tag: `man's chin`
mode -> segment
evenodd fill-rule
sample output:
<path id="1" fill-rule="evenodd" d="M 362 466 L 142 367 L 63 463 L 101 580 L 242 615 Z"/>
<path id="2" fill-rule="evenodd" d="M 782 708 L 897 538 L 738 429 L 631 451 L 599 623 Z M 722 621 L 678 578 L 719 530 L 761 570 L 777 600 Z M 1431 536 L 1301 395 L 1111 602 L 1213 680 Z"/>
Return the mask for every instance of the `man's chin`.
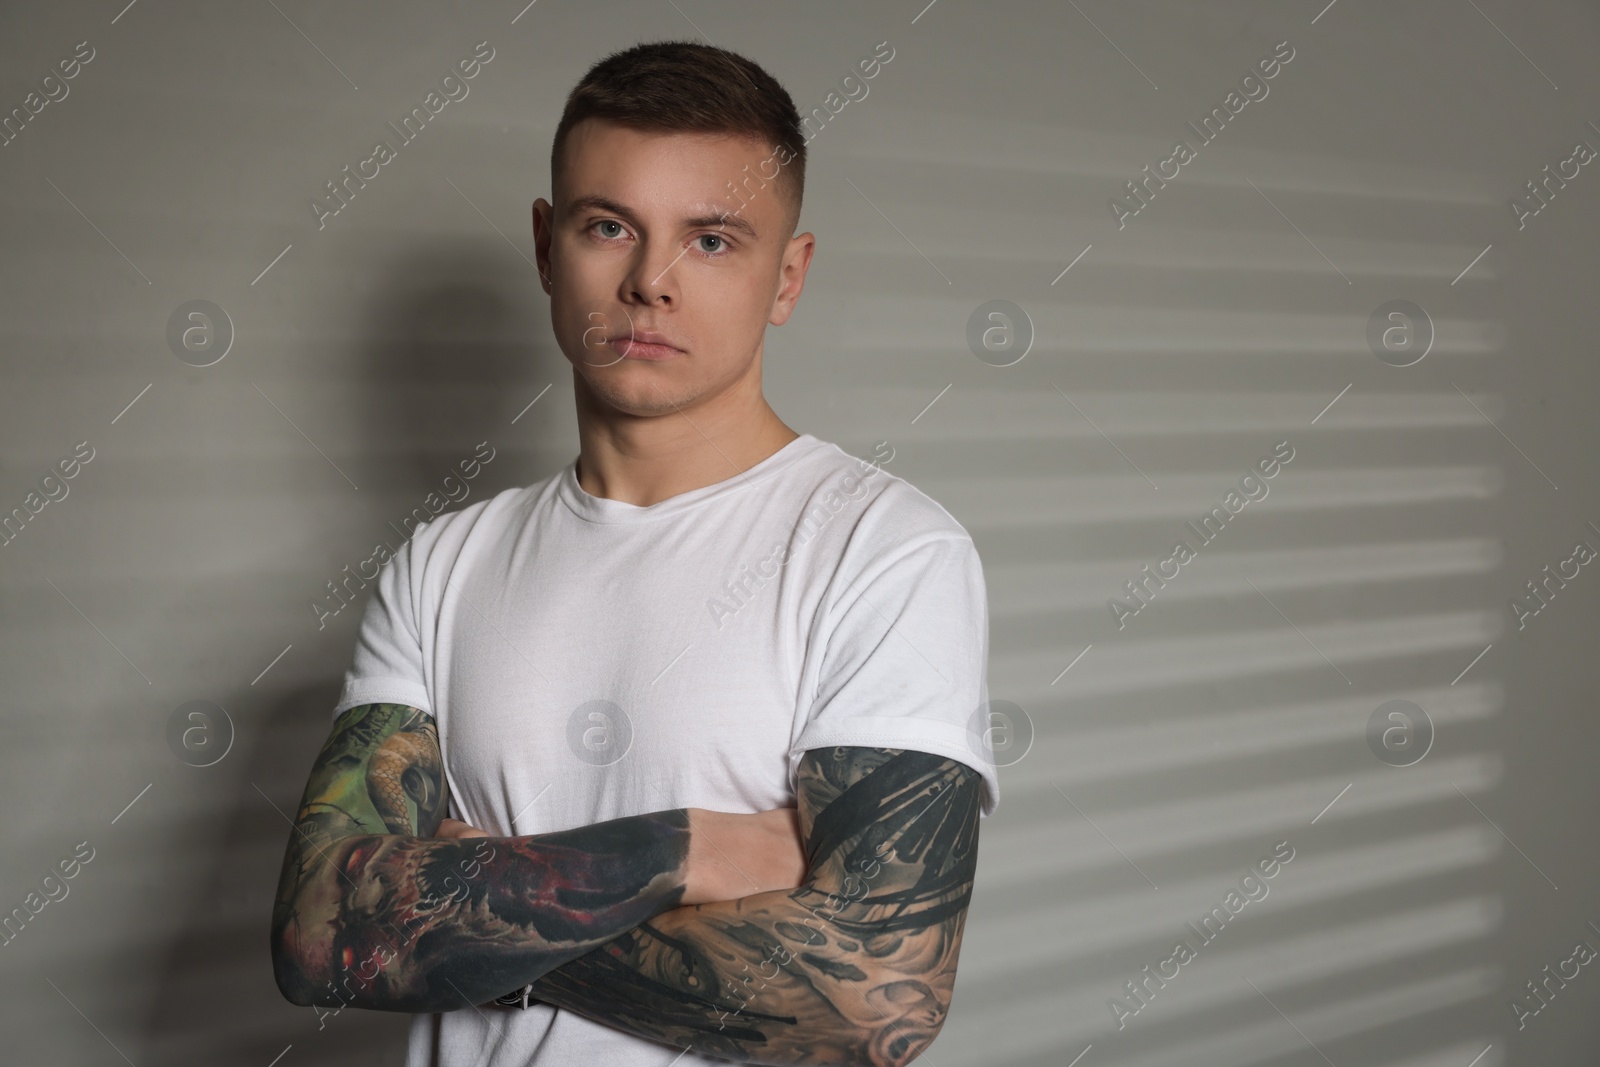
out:
<path id="1" fill-rule="evenodd" d="M 620 381 L 615 378 L 599 381 L 593 376 L 585 374 L 591 394 L 602 406 L 618 413 L 638 417 L 651 417 L 678 413 L 691 406 L 697 395 L 678 386 L 648 380 L 632 375 L 629 381 Z"/>

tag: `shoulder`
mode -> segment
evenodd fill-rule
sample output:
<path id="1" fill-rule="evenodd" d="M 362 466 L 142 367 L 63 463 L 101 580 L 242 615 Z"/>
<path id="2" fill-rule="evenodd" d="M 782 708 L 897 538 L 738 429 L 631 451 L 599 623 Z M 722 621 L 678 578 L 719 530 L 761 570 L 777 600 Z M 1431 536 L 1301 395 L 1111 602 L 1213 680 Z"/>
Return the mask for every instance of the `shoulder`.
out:
<path id="1" fill-rule="evenodd" d="M 847 511 L 851 513 L 839 532 L 840 547 L 858 558 L 901 555 L 929 542 L 950 541 L 973 543 L 969 533 L 960 521 L 925 491 L 888 469 L 897 452 L 887 441 L 876 442 L 867 456 L 857 456 L 829 442 L 817 449 L 813 464 L 826 476 L 818 478 L 801 522 Z"/>
<path id="2" fill-rule="evenodd" d="M 453 511 L 445 512 L 415 526 L 404 548 L 413 572 L 419 573 L 431 565 L 452 566 L 464 553 L 478 549 L 509 534 L 513 534 L 531 519 L 539 502 L 553 485 L 556 475 L 531 485 L 508 488 L 486 498 Z"/>

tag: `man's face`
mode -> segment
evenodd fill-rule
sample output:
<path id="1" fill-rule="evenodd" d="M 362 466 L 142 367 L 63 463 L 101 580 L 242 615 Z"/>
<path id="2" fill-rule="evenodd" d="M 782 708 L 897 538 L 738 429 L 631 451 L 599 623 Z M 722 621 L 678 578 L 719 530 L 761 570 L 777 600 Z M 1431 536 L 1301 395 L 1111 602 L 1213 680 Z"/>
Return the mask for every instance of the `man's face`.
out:
<path id="1" fill-rule="evenodd" d="M 814 243 L 811 234 L 790 238 L 789 206 L 774 180 L 760 181 L 778 170 L 773 147 L 751 138 L 717 134 L 643 132 L 589 118 L 570 130 L 562 173 L 554 175 L 554 206 L 541 199 L 533 207 L 539 267 L 552 298 L 552 322 L 557 341 L 596 399 L 614 410 L 637 416 L 672 415 L 759 378 L 759 357 L 766 325 L 785 323 L 798 297 Z"/>

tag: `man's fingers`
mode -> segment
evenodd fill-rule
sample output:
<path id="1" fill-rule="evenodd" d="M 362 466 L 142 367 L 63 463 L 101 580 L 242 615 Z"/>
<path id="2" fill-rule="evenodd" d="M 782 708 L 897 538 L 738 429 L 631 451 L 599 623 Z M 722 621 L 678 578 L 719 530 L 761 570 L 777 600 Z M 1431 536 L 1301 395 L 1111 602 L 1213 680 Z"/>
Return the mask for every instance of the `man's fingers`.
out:
<path id="1" fill-rule="evenodd" d="M 462 821 L 447 817 L 442 820 L 435 836 L 439 838 L 450 839 L 457 839 L 489 836 L 487 832 Z"/>

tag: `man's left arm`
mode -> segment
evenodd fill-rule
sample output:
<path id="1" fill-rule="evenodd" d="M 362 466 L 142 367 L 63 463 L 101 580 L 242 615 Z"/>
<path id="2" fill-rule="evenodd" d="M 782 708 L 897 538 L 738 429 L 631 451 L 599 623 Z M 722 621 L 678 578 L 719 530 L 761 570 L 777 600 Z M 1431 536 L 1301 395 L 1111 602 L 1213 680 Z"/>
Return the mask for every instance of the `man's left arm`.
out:
<path id="1" fill-rule="evenodd" d="M 974 880 L 982 786 L 978 772 L 957 760 L 913 750 L 837 746 L 805 752 L 798 769 L 798 807 L 810 874 L 796 890 L 756 893 L 739 899 L 674 909 L 547 973 L 531 987 L 531 996 L 627 1032 L 709 1055 L 760 1064 L 856 1064 L 895 1067 L 910 1062 L 934 1040 L 949 1010 L 966 912 Z"/>

